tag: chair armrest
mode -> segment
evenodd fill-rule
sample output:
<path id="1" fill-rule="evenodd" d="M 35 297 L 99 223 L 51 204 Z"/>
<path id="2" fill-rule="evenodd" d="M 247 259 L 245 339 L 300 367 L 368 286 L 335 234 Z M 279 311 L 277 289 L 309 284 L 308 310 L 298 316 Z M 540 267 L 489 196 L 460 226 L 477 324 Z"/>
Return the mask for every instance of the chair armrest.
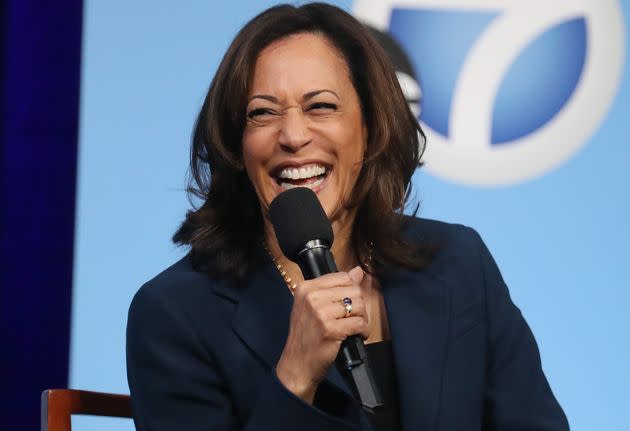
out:
<path id="1" fill-rule="evenodd" d="M 131 401 L 129 395 L 115 394 L 67 389 L 53 389 L 43 391 L 41 397 L 41 431 L 71 431 L 71 414 L 79 414 L 128 418 L 132 417 Z"/>

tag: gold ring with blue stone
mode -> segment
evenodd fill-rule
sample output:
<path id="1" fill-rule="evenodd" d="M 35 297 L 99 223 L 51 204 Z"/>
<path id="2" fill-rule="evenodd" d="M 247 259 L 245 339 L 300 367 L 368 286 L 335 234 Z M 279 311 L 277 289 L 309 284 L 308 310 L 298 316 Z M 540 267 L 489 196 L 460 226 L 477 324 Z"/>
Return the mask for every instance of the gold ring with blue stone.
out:
<path id="1" fill-rule="evenodd" d="M 346 311 L 346 313 L 344 317 L 348 317 L 351 314 L 352 310 L 352 302 L 351 298 L 347 297 L 345 297 L 341 300 L 342 306 L 343 304 Z"/>

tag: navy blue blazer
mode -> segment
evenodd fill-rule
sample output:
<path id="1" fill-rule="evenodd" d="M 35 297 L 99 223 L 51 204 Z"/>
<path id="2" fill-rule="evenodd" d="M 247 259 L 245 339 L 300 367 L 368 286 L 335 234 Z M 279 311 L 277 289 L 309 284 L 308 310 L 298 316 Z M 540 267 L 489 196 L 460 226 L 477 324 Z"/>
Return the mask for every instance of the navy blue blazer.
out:
<path id="1" fill-rule="evenodd" d="M 214 279 L 193 269 L 187 256 L 144 285 L 134 297 L 129 311 L 127 331 L 127 368 L 136 428 L 140 430 L 371 430 L 370 423 L 333 365 L 316 393 L 314 405 L 307 404 L 287 390 L 275 376 L 274 369 L 286 342 L 292 297 L 270 259 L 261 258 L 261 263 L 241 285 Z M 477 233 L 468 227 L 412 218 L 404 236 L 414 241 L 438 241 L 442 245 L 434 261 L 422 271 L 395 270 L 380 279 L 390 328 L 399 392 L 402 430 L 568 430 L 568 423 L 544 376 L 536 343 L 518 308 L 514 305 L 493 259 Z"/>

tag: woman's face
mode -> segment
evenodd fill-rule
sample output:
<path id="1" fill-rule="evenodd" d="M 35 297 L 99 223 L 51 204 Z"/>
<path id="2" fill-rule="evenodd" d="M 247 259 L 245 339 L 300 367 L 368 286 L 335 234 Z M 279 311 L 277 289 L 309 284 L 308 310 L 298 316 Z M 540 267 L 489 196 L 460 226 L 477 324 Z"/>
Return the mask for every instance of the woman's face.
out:
<path id="1" fill-rule="evenodd" d="M 351 82 L 349 68 L 341 54 L 324 36 L 308 33 L 289 36 L 273 43 L 263 50 L 257 59 L 248 99 L 243 140 L 244 166 L 257 194 L 265 215 L 272 200 L 284 190 L 298 186 L 309 187 L 316 193 L 334 228 L 336 223 L 351 221 L 342 203 L 349 199 L 361 168 L 363 156 L 367 143 L 367 130 L 364 124 L 358 96 Z"/>

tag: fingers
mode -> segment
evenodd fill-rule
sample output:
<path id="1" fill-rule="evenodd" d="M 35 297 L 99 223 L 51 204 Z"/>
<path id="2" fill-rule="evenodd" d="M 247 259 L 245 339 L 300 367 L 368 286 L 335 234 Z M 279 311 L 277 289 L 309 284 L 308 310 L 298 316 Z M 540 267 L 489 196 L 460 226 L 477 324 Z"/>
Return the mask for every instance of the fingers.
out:
<path id="1" fill-rule="evenodd" d="M 346 322 L 347 324 L 346 338 L 353 335 L 359 335 L 365 340 L 369 338 L 370 334 L 370 328 L 368 323 L 366 319 L 361 317 L 351 317 L 340 320 L 343 322 Z M 353 320 L 349 323 L 348 320 Z"/>
<path id="2" fill-rule="evenodd" d="M 370 332 L 369 324 L 367 322 L 365 318 L 358 316 L 349 317 L 337 320 L 329 321 L 325 331 L 325 337 L 331 340 L 342 341 L 346 339 L 348 336 L 359 335 L 365 339 L 369 338 Z"/>
<path id="3" fill-rule="evenodd" d="M 348 313 L 344 304 L 340 300 L 327 304 L 320 309 L 320 316 L 322 324 L 333 337 L 338 340 L 343 340 L 349 336 L 359 334 L 366 340 L 369 336 L 369 316 L 367 312 L 366 305 L 362 297 L 357 297 L 357 299 L 352 301 L 350 314 Z"/>
<path id="4" fill-rule="evenodd" d="M 346 297 L 350 298 L 354 301 L 362 297 L 362 290 L 360 283 L 363 278 L 363 270 L 359 267 L 355 267 L 349 273 L 343 272 L 327 274 L 311 280 L 307 280 L 299 284 L 295 290 L 294 295 L 296 302 L 305 302 L 310 304 L 313 308 L 317 308 L 331 302 L 338 302 Z"/>
<path id="5" fill-rule="evenodd" d="M 348 296 L 344 296 L 352 299 L 352 303 L 350 305 L 351 310 L 349 314 L 346 310 L 346 306 L 342 302 L 341 297 L 335 300 L 321 306 L 322 308 L 322 314 L 327 318 L 342 319 L 351 316 L 360 316 L 368 318 L 364 299 L 360 296 L 356 296 L 352 297 Z"/>
<path id="6" fill-rule="evenodd" d="M 362 268 L 358 266 L 349 271 L 327 274 L 311 280 L 307 280 L 299 284 L 294 293 L 295 304 L 294 308 L 298 306 L 308 314 L 315 318 L 314 324 L 319 327 L 324 339 L 342 341 L 349 336 L 359 334 L 365 338 L 369 337 L 369 320 L 361 286 L 364 275 Z M 343 298 L 351 298 L 351 310 L 348 314 Z"/>
<path id="7" fill-rule="evenodd" d="M 303 294 L 312 290 L 326 289 L 328 288 L 346 286 L 351 286 L 355 283 L 347 272 L 339 272 L 333 273 L 326 274 L 311 280 L 306 280 L 299 284 L 295 290 L 295 294 Z"/>
<path id="8" fill-rule="evenodd" d="M 295 291 L 296 295 L 300 291 L 303 293 L 317 289 L 323 289 L 335 287 L 350 286 L 360 284 L 363 279 L 364 274 L 363 270 L 359 265 L 346 272 L 329 273 L 311 280 L 306 280 L 299 284 Z"/>

